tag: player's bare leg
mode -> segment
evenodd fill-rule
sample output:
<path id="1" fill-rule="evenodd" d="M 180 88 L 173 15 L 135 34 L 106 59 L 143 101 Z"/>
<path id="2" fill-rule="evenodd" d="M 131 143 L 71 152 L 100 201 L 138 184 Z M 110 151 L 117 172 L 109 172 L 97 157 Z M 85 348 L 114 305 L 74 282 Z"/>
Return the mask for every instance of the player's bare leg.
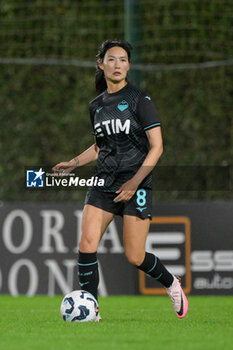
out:
<path id="1" fill-rule="evenodd" d="M 81 239 L 79 244 L 79 248 L 81 252 L 89 253 L 97 251 L 98 246 L 101 239 L 107 227 L 114 218 L 114 214 L 103 210 L 94 206 L 87 204 L 84 208 L 82 219 L 82 232 Z"/>
<path id="2" fill-rule="evenodd" d="M 132 265 L 137 266 L 141 265 L 145 257 L 145 244 L 147 236 L 149 231 L 150 223 L 150 219 L 144 219 L 144 220 L 134 216 L 124 215 L 123 222 L 123 238 L 124 244 L 125 254 L 128 260 Z"/>
<path id="3" fill-rule="evenodd" d="M 84 209 L 83 213 L 82 222 L 82 234 L 81 239 L 79 245 L 79 257 L 78 261 L 79 273 L 79 283 L 81 288 L 91 293 L 97 300 L 97 291 L 99 282 L 99 278 L 97 256 L 97 249 L 100 241 L 107 227 L 112 220 L 114 216 L 113 214 L 91 205 L 87 204 Z M 99 314 L 97 321 L 102 321 Z"/>
<path id="4" fill-rule="evenodd" d="M 152 254 L 145 251 L 145 245 L 146 239 L 149 229 L 150 224 L 149 219 L 141 219 L 137 217 L 125 215 L 124 218 L 124 228 L 123 232 L 125 252 L 127 258 L 130 263 L 151 276 L 153 278 L 157 280 L 165 287 L 170 298 L 172 302 L 173 308 L 176 313 L 177 317 L 182 318 L 187 314 L 188 308 L 188 301 L 181 287 L 179 280 L 169 272 L 161 262 L 158 257 Z"/>

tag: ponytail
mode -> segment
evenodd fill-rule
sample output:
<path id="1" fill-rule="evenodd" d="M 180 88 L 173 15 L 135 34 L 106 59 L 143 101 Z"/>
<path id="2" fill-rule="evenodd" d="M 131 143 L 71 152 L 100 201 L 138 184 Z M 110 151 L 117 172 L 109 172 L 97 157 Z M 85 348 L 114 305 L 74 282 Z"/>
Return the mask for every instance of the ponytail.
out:
<path id="1" fill-rule="evenodd" d="M 104 74 L 104 71 L 102 70 L 97 66 L 96 74 L 95 79 L 95 83 L 96 91 L 99 95 L 100 94 L 107 89 L 107 85 Z"/>

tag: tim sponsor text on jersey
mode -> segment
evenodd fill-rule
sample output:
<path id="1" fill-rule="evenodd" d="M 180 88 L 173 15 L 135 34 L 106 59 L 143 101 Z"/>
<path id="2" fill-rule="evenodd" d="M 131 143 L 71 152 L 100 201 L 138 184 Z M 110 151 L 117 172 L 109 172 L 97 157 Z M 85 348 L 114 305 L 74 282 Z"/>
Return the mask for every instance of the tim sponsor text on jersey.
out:
<path id="1" fill-rule="evenodd" d="M 130 130 L 130 119 L 125 120 L 122 124 L 122 121 L 119 119 L 112 119 L 110 120 L 106 120 L 95 124 L 94 127 L 95 130 L 97 134 L 97 136 L 104 136 L 102 132 L 103 132 L 102 128 L 104 128 L 108 135 L 115 134 L 117 134 L 121 132 L 124 132 L 125 134 L 129 134 Z"/>

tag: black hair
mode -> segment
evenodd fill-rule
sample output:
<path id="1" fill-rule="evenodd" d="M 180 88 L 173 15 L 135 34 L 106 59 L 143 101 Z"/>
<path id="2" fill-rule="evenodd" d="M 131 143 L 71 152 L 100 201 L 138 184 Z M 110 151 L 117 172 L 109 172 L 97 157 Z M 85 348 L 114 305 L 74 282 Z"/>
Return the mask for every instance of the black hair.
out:
<path id="1" fill-rule="evenodd" d="M 105 40 L 101 45 L 98 51 L 97 58 L 98 60 L 102 60 L 102 62 L 107 51 L 113 47 L 117 46 L 123 48 L 127 53 L 129 62 L 130 62 L 132 46 L 127 42 L 120 41 L 116 40 Z M 107 84 L 105 79 L 103 70 L 100 69 L 98 65 L 98 61 L 97 60 L 96 73 L 95 81 L 96 89 L 97 93 L 101 93 L 107 89 Z"/>

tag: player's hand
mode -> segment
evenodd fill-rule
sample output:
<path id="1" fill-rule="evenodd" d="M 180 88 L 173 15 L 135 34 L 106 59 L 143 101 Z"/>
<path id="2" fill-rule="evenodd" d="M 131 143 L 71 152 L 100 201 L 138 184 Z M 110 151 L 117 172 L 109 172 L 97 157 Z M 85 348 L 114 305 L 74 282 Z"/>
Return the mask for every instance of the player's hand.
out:
<path id="1" fill-rule="evenodd" d="M 123 202 L 128 201 L 132 198 L 136 191 L 138 187 L 138 184 L 132 180 L 130 180 L 126 182 L 115 192 L 119 195 L 113 200 L 116 202 Z"/>
<path id="2" fill-rule="evenodd" d="M 72 166 L 72 161 L 68 162 L 63 162 L 59 163 L 52 168 L 53 172 L 59 176 L 65 176 L 76 168 L 76 166 Z"/>

